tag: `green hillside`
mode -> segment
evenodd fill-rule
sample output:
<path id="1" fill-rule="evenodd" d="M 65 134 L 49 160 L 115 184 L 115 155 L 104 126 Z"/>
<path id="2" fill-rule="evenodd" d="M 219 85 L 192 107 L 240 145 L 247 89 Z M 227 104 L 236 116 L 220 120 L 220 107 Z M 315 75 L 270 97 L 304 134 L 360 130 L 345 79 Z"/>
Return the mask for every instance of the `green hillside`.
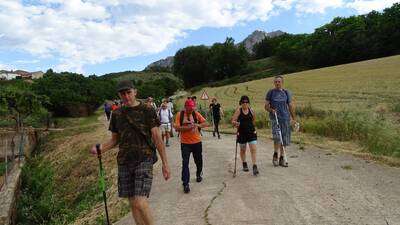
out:
<path id="1" fill-rule="evenodd" d="M 156 80 L 167 77 L 173 79 L 178 79 L 172 73 L 160 72 L 147 72 L 149 71 L 143 72 L 130 71 L 126 71 L 125 72 L 111 73 L 100 76 L 107 79 L 112 79 L 117 81 L 122 80 L 141 80 L 144 82 Z"/>
<path id="2" fill-rule="evenodd" d="M 395 56 L 324 68 L 289 74 L 284 75 L 284 87 L 292 92 L 297 114 L 302 127 L 302 132 L 333 138 L 342 141 L 349 141 L 357 143 L 367 151 L 376 155 L 400 157 L 400 98 L 400 55 Z M 267 115 L 264 110 L 265 95 L 267 91 L 273 87 L 273 77 L 218 87 L 207 87 L 190 94 L 200 96 L 204 90 L 211 97 L 216 97 L 226 111 L 223 127 L 232 130 L 228 124 L 233 111 L 237 107 L 241 95 L 248 95 L 251 100 L 251 105 L 258 113 L 256 124 L 257 128 L 261 129 L 269 126 Z M 200 108 L 204 108 L 210 102 L 199 100 Z M 303 141 L 297 139 L 298 144 Z"/>
<path id="3" fill-rule="evenodd" d="M 370 110 L 380 106 L 385 105 L 389 108 L 400 102 L 400 63 L 400 55 L 395 56 L 342 65 L 306 71 L 284 75 L 284 87 L 293 92 L 294 100 L 298 106 L 304 106 L 311 104 L 315 107 L 326 110 L 359 109 Z M 226 107 L 236 107 L 238 100 L 241 95 L 249 95 L 253 101 L 252 105 L 255 109 L 259 110 L 263 108 L 264 100 L 267 90 L 273 87 L 273 77 L 253 81 L 212 88 L 206 87 L 194 93 L 194 95 L 200 96 L 204 89 L 210 96 L 217 97 L 222 104 Z"/>

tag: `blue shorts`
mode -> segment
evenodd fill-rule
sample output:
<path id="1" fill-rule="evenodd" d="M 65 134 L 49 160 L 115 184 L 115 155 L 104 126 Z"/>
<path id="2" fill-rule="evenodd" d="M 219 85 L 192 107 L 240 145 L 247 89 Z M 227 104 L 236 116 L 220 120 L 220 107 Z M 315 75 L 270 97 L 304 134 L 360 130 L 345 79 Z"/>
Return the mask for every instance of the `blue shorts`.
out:
<path id="1" fill-rule="evenodd" d="M 246 144 L 250 144 L 248 145 L 252 144 L 256 145 L 257 144 L 257 140 L 254 140 L 246 143 L 242 143 L 238 144 L 241 146 L 239 147 L 243 149 L 244 148 L 246 148 Z"/>

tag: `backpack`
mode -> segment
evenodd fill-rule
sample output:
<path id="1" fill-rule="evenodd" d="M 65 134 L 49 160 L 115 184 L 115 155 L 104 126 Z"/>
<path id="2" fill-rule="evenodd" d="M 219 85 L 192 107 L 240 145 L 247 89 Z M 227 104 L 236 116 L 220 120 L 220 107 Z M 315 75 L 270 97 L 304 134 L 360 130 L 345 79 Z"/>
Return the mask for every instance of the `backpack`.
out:
<path id="1" fill-rule="evenodd" d="M 180 125 L 181 127 L 183 123 L 184 115 L 185 111 L 183 109 L 180 113 L 179 117 L 180 116 L 179 120 L 180 118 Z M 192 112 L 192 116 L 193 118 L 195 123 L 199 122 L 198 121 L 197 115 L 196 115 L 195 111 Z M 201 128 L 198 128 L 199 132 L 201 131 Z"/>
<path id="2" fill-rule="evenodd" d="M 171 118 L 172 113 L 170 109 L 168 109 L 168 119 L 170 124 L 172 121 L 172 116 Z M 163 109 L 161 109 L 158 111 L 159 115 L 158 116 L 161 121 L 161 110 Z"/>

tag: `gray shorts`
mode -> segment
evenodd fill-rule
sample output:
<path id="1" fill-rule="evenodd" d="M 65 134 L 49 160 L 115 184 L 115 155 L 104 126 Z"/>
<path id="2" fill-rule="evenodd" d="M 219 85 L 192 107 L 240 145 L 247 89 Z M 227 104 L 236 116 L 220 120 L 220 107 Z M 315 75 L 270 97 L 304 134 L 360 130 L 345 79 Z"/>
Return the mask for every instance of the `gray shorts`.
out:
<path id="1" fill-rule="evenodd" d="M 128 164 L 122 164 L 118 165 L 118 189 L 119 197 L 127 198 L 125 197 L 144 196 L 149 197 L 151 189 L 153 176 L 153 166 L 152 159 L 146 159 L 145 161 L 140 163 L 138 166 L 134 167 Z"/>
<path id="2" fill-rule="evenodd" d="M 283 145 L 286 146 L 290 145 L 291 141 L 291 129 L 290 122 L 288 119 L 287 121 L 283 120 L 279 120 L 280 129 L 282 134 Z M 280 139 L 279 132 L 279 128 L 277 123 L 275 119 L 272 119 L 271 121 L 272 129 L 272 133 L 273 139 L 275 144 L 281 144 Z"/>

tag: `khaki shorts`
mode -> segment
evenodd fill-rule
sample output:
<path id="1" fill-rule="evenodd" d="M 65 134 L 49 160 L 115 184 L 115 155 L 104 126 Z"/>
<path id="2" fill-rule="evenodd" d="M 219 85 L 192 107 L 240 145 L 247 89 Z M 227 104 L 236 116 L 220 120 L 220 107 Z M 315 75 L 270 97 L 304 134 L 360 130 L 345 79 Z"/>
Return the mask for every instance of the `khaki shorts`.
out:
<path id="1" fill-rule="evenodd" d="M 166 133 L 171 131 L 171 127 L 170 123 L 166 124 L 161 124 L 160 129 L 162 133 Z"/>

